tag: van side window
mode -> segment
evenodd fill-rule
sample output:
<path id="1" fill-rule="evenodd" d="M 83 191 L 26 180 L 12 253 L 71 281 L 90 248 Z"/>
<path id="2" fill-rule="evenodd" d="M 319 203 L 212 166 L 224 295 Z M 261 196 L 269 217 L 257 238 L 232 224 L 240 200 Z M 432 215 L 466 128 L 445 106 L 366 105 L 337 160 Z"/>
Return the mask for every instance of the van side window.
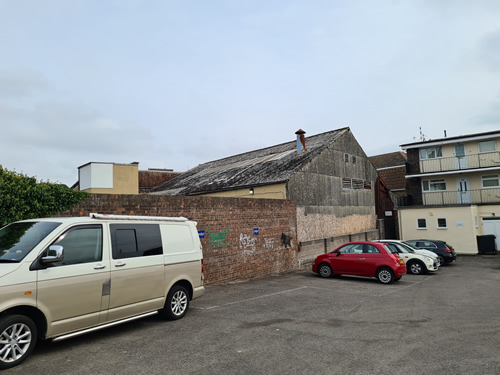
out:
<path id="1" fill-rule="evenodd" d="M 59 262 L 51 263 L 51 266 L 61 266 L 102 261 L 102 225 L 86 225 L 84 226 L 78 226 L 70 229 L 60 236 L 56 242 L 51 245 L 61 245 L 64 250 L 64 259 Z"/>
<path id="2" fill-rule="evenodd" d="M 110 224 L 110 228 L 112 245 L 112 253 L 113 259 L 117 259 L 155 255 L 159 255 L 163 254 L 162 244 L 159 225 L 157 224 Z"/>

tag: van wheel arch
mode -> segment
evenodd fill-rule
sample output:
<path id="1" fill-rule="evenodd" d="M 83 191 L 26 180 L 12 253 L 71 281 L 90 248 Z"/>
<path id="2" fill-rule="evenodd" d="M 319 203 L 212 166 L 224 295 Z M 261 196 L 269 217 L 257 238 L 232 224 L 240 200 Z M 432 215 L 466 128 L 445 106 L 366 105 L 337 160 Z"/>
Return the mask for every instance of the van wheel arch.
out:
<path id="1" fill-rule="evenodd" d="M 173 320 L 181 319 L 187 312 L 189 308 L 190 301 L 192 298 L 192 292 L 190 293 L 188 288 L 186 288 L 184 283 L 175 283 L 170 289 L 167 295 L 165 302 L 164 307 L 158 311 L 159 315 L 164 319 Z"/>
<path id="2" fill-rule="evenodd" d="M 45 316 L 42 311 L 32 306 L 17 306 L 8 309 L 2 312 L 0 316 L 13 315 L 21 315 L 25 316 L 29 318 L 33 321 L 36 326 L 38 335 L 38 341 L 46 339 L 47 325 L 47 321 Z"/>

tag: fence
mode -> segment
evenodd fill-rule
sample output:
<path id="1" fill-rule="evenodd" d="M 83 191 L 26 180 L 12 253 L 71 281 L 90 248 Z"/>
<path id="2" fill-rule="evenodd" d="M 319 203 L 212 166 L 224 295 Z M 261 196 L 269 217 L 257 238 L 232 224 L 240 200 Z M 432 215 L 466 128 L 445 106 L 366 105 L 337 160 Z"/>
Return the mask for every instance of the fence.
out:
<path id="1" fill-rule="evenodd" d="M 456 157 L 434 158 L 435 159 L 420 160 L 420 173 L 436 172 L 449 171 L 465 169 L 470 169 L 490 167 L 495 167 L 500 165 L 500 152 L 489 152 L 487 153 L 475 154 Z"/>

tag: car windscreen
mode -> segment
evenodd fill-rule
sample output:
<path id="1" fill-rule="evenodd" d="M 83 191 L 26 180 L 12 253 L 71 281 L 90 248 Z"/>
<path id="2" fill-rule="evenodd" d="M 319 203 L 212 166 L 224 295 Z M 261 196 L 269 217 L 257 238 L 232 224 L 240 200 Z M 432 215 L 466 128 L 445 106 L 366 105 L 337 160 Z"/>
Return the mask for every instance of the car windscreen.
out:
<path id="1" fill-rule="evenodd" d="M 402 242 L 402 244 L 413 250 L 423 250 L 408 242 Z"/>
<path id="2" fill-rule="evenodd" d="M 0 263 L 13 262 L 19 262 L 39 243 L 52 231 L 62 223 L 50 222 L 42 221 L 44 222 L 19 222 L 11 224 L 0 229 Z"/>
<path id="3" fill-rule="evenodd" d="M 410 246 L 405 244 L 406 243 L 397 243 L 398 246 L 403 252 L 408 253 L 415 253 L 414 248 Z"/>

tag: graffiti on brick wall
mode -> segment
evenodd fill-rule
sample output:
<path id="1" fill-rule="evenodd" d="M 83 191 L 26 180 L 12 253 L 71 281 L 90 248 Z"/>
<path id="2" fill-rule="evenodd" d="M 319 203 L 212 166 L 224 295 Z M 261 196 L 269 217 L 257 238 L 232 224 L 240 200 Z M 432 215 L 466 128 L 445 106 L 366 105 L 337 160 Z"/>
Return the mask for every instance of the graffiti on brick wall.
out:
<path id="1" fill-rule="evenodd" d="M 258 237 L 252 237 L 249 235 L 241 233 L 240 236 L 240 244 L 239 242 L 240 249 L 244 250 L 244 254 L 253 254 L 256 249 L 256 245 L 258 241 Z"/>
<path id="2" fill-rule="evenodd" d="M 216 248 L 225 247 L 228 245 L 230 236 L 230 226 L 226 226 L 228 227 L 222 232 L 212 232 L 208 227 L 207 229 L 207 233 L 209 236 L 209 242 L 211 247 Z"/>
<path id="3" fill-rule="evenodd" d="M 274 238 L 264 238 L 265 244 L 264 243 L 264 248 L 269 249 L 273 249 L 274 247 Z"/>
<path id="4" fill-rule="evenodd" d="M 282 246 L 285 246 L 285 249 L 289 247 L 292 248 L 292 237 L 290 237 L 282 233 L 281 238 L 281 242 Z"/>

